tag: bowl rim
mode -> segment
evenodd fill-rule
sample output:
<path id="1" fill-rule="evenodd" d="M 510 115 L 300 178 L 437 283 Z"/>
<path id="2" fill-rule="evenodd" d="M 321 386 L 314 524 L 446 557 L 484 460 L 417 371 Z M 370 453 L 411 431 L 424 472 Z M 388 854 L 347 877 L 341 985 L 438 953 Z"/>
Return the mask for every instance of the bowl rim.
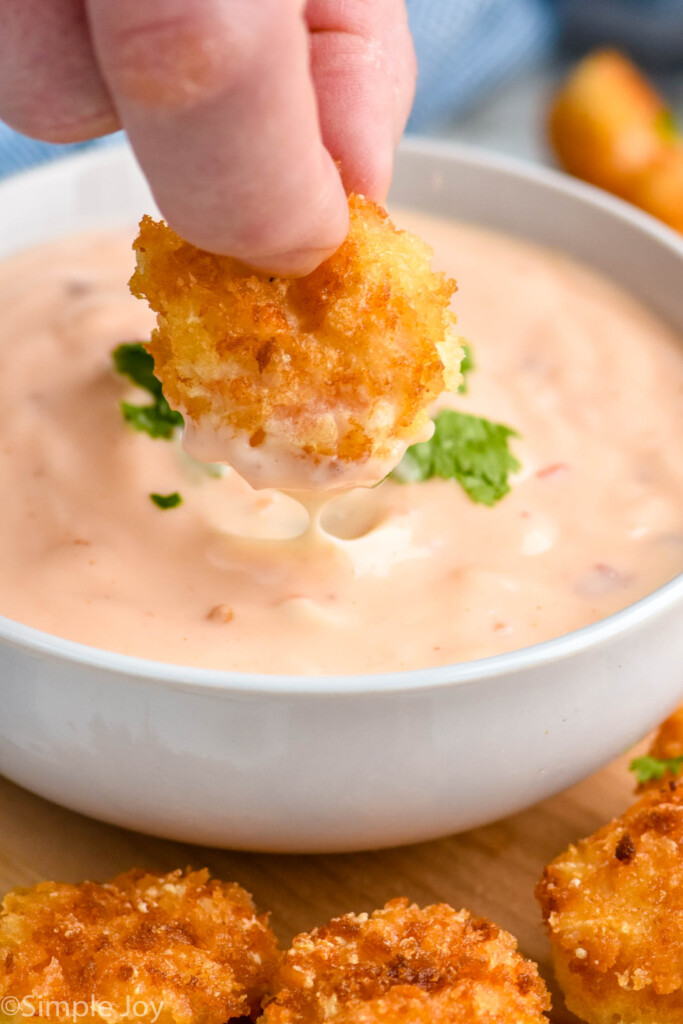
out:
<path id="1" fill-rule="evenodd" d="M 65 639 L 0 616 L 0 641 L 40 657 L 53 659 L 80 668 L 90 668 L 171 689 L 187 690 L 208 695 L 229 695 L 309 698 L 392 695 L 402 693 L 421 693 L 490 680 L 553 664 L 595 648 L 647 623 L 678 604 L 683 608 L 683 577 L 682 573 L 654 591 L 623 609 L 587 626 L 537 644 L 480 659 L 423 669 L 401 670 L 393 672 L 340 675 L 283 675 L 202 668 L 147 659 L 94 647 Z"/>
<path id="2" fill-rule="evenodd" d="M 489 680 L 561 661 L 617 638 L 683 602 L 683 572 L 655 590 L 625 608 L 587 626 L 537 644 L 480 659 L 430 668 L 344 675 L 284 675 L 201 668 L 137 657 L 75 642 L 0 616 L 0 641 L 40 657 L 162 686 L 211 695 L 227 695 L 318 698 L 424 692 Z M 653 217 L 622 200 L 563 173 L 521 159 L 446 140 L 407 137 L 399 148 L 408 153 L 438 157 L 515 176 L 576 198 L 633 225 L 683 258 L 683 237 Z M 0 184 L 0 197 L 19 182 L 39 184 L 40 179 L 72 175 L 80 169 L 109 163 L 130 152 L 124 144 L 68 156 L 58 161 L 12 175 Z"/>

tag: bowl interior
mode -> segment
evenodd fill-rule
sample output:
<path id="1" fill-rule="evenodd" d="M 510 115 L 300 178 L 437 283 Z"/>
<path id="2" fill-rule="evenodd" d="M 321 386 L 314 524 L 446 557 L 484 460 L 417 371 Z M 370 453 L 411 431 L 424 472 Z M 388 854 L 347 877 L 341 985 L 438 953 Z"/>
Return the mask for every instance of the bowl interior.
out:
<path id="1" fill-rule="evenodd" d="M 410 139 L 399 151 L 390 200 L 398 204 L 496 229 L 560 250 L 611 277 L 676 328 L 683 331 L 683 303 L 680 290 L 683 240 L 675 233 L 629 205 L 560 174 L 464 147 Z M 268 692 L 329 692 L 390 691 L 465 683 L 566 657 L 628 629 L 683 600 L 683 574 L 639 602 L 595 624 L 538 645 L 468 663 L 431 669 L 357 676 L 295 677 L 220 672 L 149 661 L 73 643 L 0 616 L 0 638 L 41 654 L 175 685 L 215 689 L 244 689 Z M 123 146 L 78 156 L 18 176 L 0 185 L 0 259 L 25 248 L 69 234 L 135 223 L 143 213 L 155 211 L 154 201 L 130 151 Z"/>

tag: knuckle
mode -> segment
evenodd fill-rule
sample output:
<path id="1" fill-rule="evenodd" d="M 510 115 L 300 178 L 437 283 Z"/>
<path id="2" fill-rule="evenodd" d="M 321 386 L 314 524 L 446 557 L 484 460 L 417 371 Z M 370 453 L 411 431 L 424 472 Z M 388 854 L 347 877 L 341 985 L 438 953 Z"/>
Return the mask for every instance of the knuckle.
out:
<path id="1" fill-rule="evenodd" d="M 241 19 L 229 16 L 226 9 L 219 19 L 196 13 L 174 18 L 143 22 L 138 25 L 122 27 L 114 36 L 109 47 L 108 72 L 116 93 L 147 107 L 174 110 L 190 108 L 210 100 L 227 91 L 253 63 L 258 40 L 256 31 Z"/>

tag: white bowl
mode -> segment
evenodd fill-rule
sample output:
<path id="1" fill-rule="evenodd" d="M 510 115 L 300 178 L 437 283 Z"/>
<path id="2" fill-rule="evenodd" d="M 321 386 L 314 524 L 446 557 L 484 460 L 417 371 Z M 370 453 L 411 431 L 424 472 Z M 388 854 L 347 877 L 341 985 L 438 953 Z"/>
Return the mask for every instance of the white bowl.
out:
<path id="1" fill-rule="evenodd" d="M 683 576 L 630 607 L 586 629 L 519 651 L 455 666 L 389 674 L 342 677 L 286 677 L 218 672 L 146 661 L 69 642 L 6 619 L 0 619 L 0 769 L 13 780 L 68 807 L 122 826 L 196 843 L 275 851 L 340 851 L 418 841 L 489 822 L 557 792 L 616 756 L 667 713 L 683 693 Z M 498 228 L 561 249 L 609 275 L 683 331 L 683 245 L 679 237 L 631 207 L 558 174 L 457 147 L 414 141 L 404 146 L 398 160 L 393 197 L 397 202 Z M 152 202 L 129 153 L 122 148 L 83 156 L 18 177 L 0 186 L 0 255 L 67 233 L 135 220 Z"/>

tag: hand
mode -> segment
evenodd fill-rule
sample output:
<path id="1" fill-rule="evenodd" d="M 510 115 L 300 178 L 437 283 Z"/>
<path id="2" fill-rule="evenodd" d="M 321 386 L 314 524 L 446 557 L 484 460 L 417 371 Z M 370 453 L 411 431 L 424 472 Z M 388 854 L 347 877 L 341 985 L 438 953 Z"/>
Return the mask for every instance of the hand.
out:
<path id="1" fill-rule="evenodd" d="M 0 36 L 0 115 L 20 132 L 53 142 L 81 141 L 125 127 L 163 214 L 178 233 L 200 247 L 230 255 L 271 273 L 308 273 L 342 242 L 347 230 L 347 206 L 335 161 L 339 161 L 344 187 L 383 201 L 390 181 L 394 148 L 403 130 L 414 92 L 415 63 L 403 0 L 0 0 L 3 27 Z"/>

